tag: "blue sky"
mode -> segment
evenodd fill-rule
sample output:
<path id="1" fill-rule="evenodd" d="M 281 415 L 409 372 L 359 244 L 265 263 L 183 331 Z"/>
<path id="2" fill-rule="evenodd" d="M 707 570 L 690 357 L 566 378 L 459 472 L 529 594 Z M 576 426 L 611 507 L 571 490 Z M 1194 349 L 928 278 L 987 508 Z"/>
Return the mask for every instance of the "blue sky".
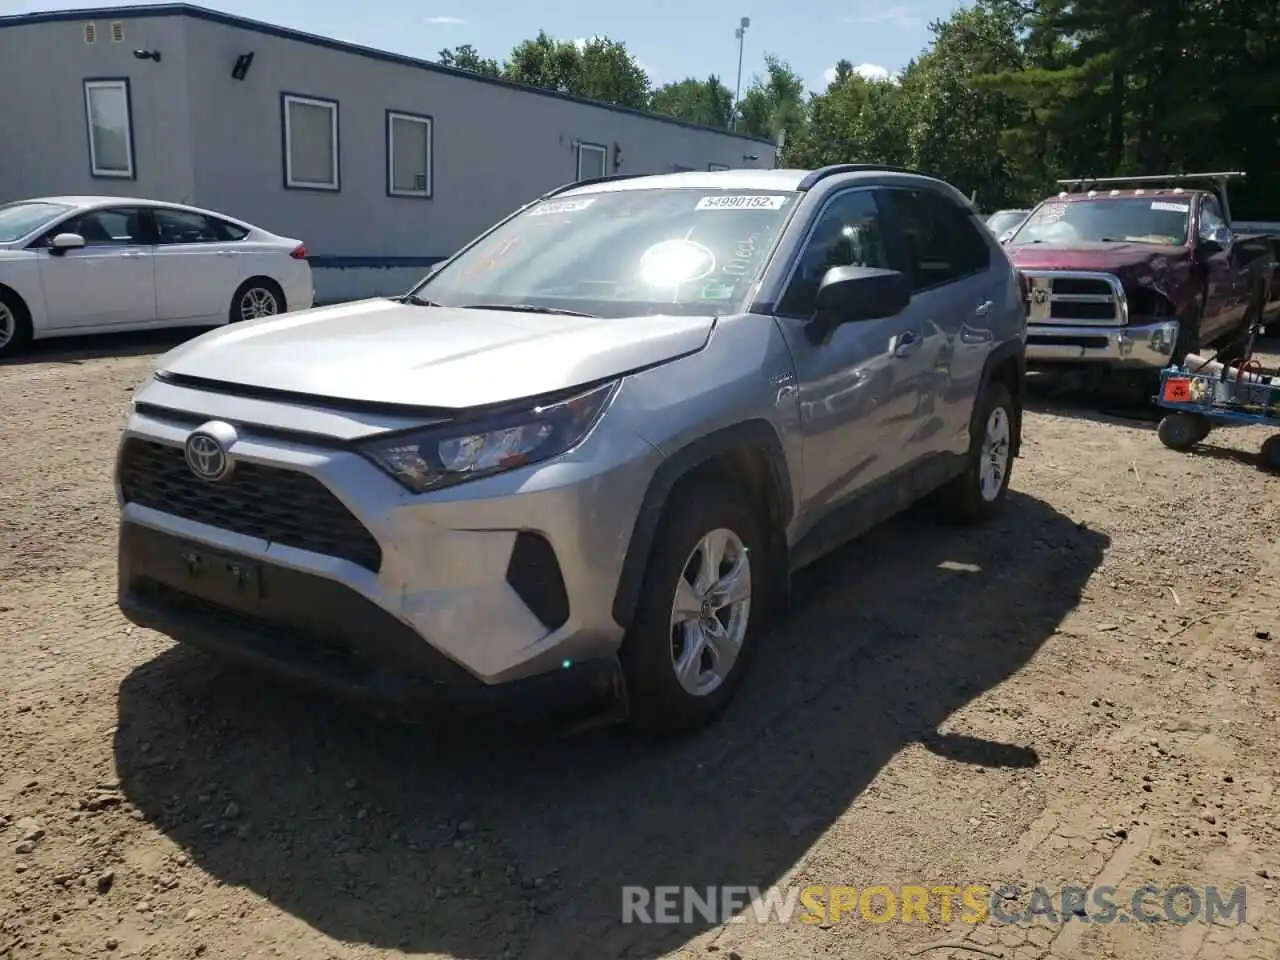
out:
<path id="1" fill-rule="evenodd" d="M 656 84 L 716 72 L 731 90 L 736 82 L 738 45 L 734 35 L 740 17 L 748 16 L 743 65 L 743 88 L 762 68 L 765 51 L 786 59 L 814 91 L 825 87 L 824 73 L 839 59 L 848 59 L 870 76 L 899 70 L 928 43 L 928 22 L 948 16 L 959 0 L 803 0 L 793 6 L 773 0 L 642 0 L 630 3 L 602 3 L 597 0 L 488 0 L 374 0 L 366 4 L 347 0 L 195 0 L 202 6 L 430 60 L 441 48 L 471 43 L 484 55 L 502 59 L 516 43 L 544 29 L 553 36 L 573 40 L 601 34 L 625 42 Z M 135 5 L 134 0 L 112 3 L 107 0 L 0 0 L 0 14 L 105 6 Z"/>

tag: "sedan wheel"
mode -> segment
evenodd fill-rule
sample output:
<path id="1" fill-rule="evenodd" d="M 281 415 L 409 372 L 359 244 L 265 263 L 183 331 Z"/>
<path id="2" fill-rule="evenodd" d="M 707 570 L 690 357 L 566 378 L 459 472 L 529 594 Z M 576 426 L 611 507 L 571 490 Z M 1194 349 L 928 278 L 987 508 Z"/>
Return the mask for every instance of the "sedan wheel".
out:
<path id="1" fill-rule="evenodd" d="M 278 299 L 275 293 L 269 289 L 259 286 L 253 286 L 244 291 L 239 301 L 239 319 L 247 321 L 276 315 L 280 312 Z"/>
<path id="2" fill-rule="evenodd" d="M 17 319 L 15 313 L 7 304 L 0 302 L 0 351 L 4 351 L 14 339 L 17 333 Z"/>

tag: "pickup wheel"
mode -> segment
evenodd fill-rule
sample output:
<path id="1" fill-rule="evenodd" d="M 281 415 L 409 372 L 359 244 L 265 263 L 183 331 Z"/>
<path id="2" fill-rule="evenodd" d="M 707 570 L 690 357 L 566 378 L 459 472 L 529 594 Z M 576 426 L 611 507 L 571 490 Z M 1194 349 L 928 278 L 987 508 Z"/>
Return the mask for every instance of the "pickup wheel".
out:
<path id="1" fill-rule="evenodd" d="M 29 312 L 25 304 L 19 296 L 6 289 L 0 289 L 0 359 L 17 355 L 28 345 L 32 336 L 32 327 Z"/>
<path id="2" fill-rule="evenodd" d="M 635 620 L 621 650 L 632 727 L 653 733 L 668 734 L 690 731 L 708 724 L 723 712 L 738 689 L 755 648 L 767 582 L 765 542 L 759 520 L 746 495 L 722 482 L 702 481 L 685 490 L 674 492 L 652 548 Z"/>
<path id="3" fill-rule="evenodd" d="M 965 471 L 938 492 L 935 503 L 944 517 L 954 522 L 965 524 L 989 520 L 999 513 L 1006 499 L 1012 468 L 1012 444 L 1017 412 L 1008 388 L 1000 382 L 990 382 L 978 401 L 979 405 Z"/>
<path id="4" fill-rule="evenodd" d="M 1171 359 L 1172 364 L 1183 365 L 1188 354 L 1196 353 L 1200 346 L 1200 333 L 1203 310 L 1203 294 L 1192 305 L 1186 308 L 1178 318 L 1178 332 Z"/>

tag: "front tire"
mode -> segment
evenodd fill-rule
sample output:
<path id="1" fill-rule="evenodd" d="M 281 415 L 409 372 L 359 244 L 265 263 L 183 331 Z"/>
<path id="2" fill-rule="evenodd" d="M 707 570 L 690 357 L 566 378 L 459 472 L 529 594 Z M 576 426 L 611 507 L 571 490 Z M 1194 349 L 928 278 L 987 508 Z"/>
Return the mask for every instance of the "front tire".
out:
<path id="1" fill-rule="evenodd" d="M 24 302 L 17 295 L 5 290 L 0 290 L 0 359 L 16 356 L 28 346 L 32 337 L 32 328 L 29 312 Z"/>
<path id="2" fill-rule="evenodd" d="M 1013 460 L 1012 451 L 1013 432 L 1018 421 L 1012 397 L 1007 387 L 1000 382 L 990 382 L 981 396 L 966 467 L 963 473 L 939 491 L 936 502 L 945 518 L 961 524 L 983 522 L 993 518 L 1000 512 L 1007 498 Z"/>
<path id="3" fill-rule="evenodd" d="M 726 709 L 740 685 L 754 652 L 767 586 L 767 554 L 760 521 L 746 496 L 730 483 L 705 481 L 673 493 L 654 542 L 635 619 L 621 652 L 630 710 L 629 723 L 637 729 L 660 734 L 687 733 L 711 723 Z"/>

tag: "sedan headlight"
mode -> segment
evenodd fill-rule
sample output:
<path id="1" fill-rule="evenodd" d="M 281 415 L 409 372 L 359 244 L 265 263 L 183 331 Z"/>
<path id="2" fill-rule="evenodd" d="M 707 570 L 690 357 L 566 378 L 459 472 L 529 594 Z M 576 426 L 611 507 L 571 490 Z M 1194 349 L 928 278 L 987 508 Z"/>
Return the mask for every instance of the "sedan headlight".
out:
<path id="1" fill-rule="evenodd" d="M 557 456 L 573 448 L 587 435 L 616 391 L 618 380 L 562 400 L 461 423 L 450 423 L 384 437 L 363 446 L 361 452 L 411 492 L 423 493 L 510 470 Z"/>

